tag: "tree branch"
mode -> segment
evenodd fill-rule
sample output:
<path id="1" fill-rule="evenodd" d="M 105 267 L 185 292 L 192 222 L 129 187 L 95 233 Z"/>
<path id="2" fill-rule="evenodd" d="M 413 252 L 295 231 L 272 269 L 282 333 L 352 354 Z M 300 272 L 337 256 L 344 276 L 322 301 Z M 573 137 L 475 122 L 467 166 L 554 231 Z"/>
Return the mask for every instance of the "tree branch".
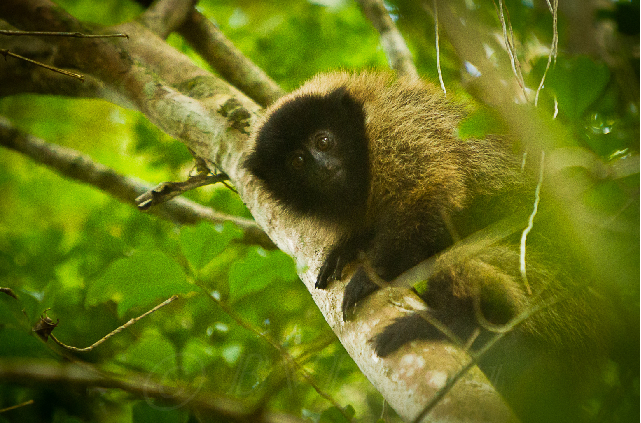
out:
<path id="1" fill-rule="evenodd" d="M 219 29 L 215 24 L 192 6 L 187 9 L 188 0 L 162 0 L 153 3 L 138 21 L 146 26 L 163 39 L 167 37 L 171 31 L 176 30 L 203 59 L 220 75 L 259 104 L 264 107 L 272 103 L 285 93 L 267 74 L 240 51 Z M 172 15 L 179 14 L 180 20 Z M 146 1 L 136 0 L 144 5 Z"/>
<path id="2" fill-rule="evenodd" d="M 16 128 L 5 118 L 0 117 L 0 145 L 22 153 L 38 163 L 43 164 L 54 170 L 62 176 L 91 185 L 132 206 L 136 206 L 135 198 L 152 189 L 152 186 L 139 180 L 121 175 L 109 168 L 93 161 L 90 157 L 81 154 L 74 150 L 48 143 L 43 140 L 24 133 Z M 272 242 L 260 228 L 251 220 L 219 213 L 185 198 L 179 197 L 152 208 L 149 212 L 162 218 L 182 224 L 196 224 L 202 221 L 208 221 L 212 223 L 221 223 L 229 220 L 243 230 L 244 234 L 242 242 L 250 244 L 257 244 L 267 249 L 275 248 Z"/>
<path id="3" fill-rule="evenodd" d="M 285 93 L 262 69 L 257 66 L 230 42 L 214 23 L 194 9 L 183 26 L 179 28 L 179 33 L 209 65 L 228 81 L 248 95 L 259 104 L 264 107 L 272 103 Z"/>
<path id="4" fill-rule="evenodd" d="M 380 35 L 381 43 L 389 62 L 391 68 L 397 71 L 400 77 L 402 75 L 414 79 L 418 79 L 419 75 L 413 62 L 412 56 L 403 37 L 396 27 L 387 10 L 382 0 L 357 0 L 366 17 L 369 19 Z"/>
<path id="5" fill-rule="evenodd" d="M 80 83 L 72 78 L 52 72 L 47 69 L 10 57 L 5 57 L 0 63 L 0 78 L 3 82 L 0 86 L 0 97 L 24 93 L 33 93 L 50 94 L 84 98 L 100 97 L 104 91 L 104 85 L 94 77 L 85 77 L 84 83 Z M 29 36 L 9 37 L 0 34 L 3 49 L 28 58 L 35 59 L 39 62 L 54 67 L 54 46 L 47 42 L 45 38 Z M 0 19 L 0 31 L 13 31 L 16 29 Z M 65 69 L 76 73 L 78 70 Z"/>
<path id="6" fill-rule="evenodd" d="M 173 31 L 182 26 L 191 14 L 198 0 L 158 0 L 153 3 L 137 20 L 152 31 L 162 39 L 166 39 Z"/>
<path id="7" fill-rule="evenodd" d="M 26 384 L 51 384 L 58 387 L 63 386 L 84 387 L 88 386 L 122 390 L 148 401 L 155 399 L 171 404 L 184 405 L 198 412 L 207 419 L 243 423 L 250 421 L 269 423 L 303 423 L 303 421 L 293 416 L 273 413 L 256 413 L 256 408 L 244 402 L 225 397 L 219 396 L 211 392 L 200 392 L 196 389 L 189 390 L 181 384 L 177 386 L 162 383 L 154 380 L 151 376 L 129 372 L 127 376 L 114 375 L 106 373 L 88 364 L 55 364 L 50 361 L 45 362 L 34 360 L 0 360 L 0 379 L 6 382 Z"/>

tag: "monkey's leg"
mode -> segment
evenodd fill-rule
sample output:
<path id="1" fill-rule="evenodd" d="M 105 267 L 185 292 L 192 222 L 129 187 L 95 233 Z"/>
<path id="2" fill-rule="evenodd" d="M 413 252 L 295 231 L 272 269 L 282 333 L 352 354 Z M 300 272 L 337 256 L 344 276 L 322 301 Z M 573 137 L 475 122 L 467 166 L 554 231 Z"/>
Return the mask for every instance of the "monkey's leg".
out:
<path id="1" fill-rule="evenodd" d="M 456 343 L 465 344 L 472 335 L 480 329 L 472 347 L 479 345 L 490 335 L 489 331 L 483 329 L 485 324 L 496 325 L 504 325 L 519 313 L 519 303 L 523 301 L 518 282 L 511 276 L 479 259 L 471 259 L 464 262 L 443 266 L 429 279 L 427 289 L 420 295 L 429 310 L 421 314 L 417 313 L 398 319 L 373 339 L 375 351 L 381 356 L 389 355 L 404 344 L 417 339 L 427 339 L 436 340 L 447 339 L 449 334 L 455 339 L 448 339 Z M 448 334 L 438 328 L 438 324 L 446 326 Z"/>
<path id="2" fill-rule="evenodd" d="M 476 319 L 472 298 L 460 298 L 454 295 L 449 280 L 430 280 L 429 290 L 432 296 L 423 295 L 422 299 L 428 304 L 428 311 L 412 313 L 396 320 L 375 337 L 372 340 L 376 354 L 381 357 L 388 356 L 405 344 L 415 340 L 448 340 L 455 343 L 465 343 L 472 335 L 478 326 Z M 435 325 L 434 321 L 447 329 L 447 333 Z M 451 335 L 456 339 L 448 339 Z"/>

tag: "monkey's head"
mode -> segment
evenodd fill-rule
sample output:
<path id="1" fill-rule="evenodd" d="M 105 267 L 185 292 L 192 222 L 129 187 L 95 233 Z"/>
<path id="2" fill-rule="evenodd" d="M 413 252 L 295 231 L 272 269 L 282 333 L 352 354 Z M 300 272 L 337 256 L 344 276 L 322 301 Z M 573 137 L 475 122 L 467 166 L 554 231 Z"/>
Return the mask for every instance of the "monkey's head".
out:
<path id="1" fill-rule="evenodd" d="M 265 116 L 253 134 L 255 145 L 245 163 L 250 172 L 260 179 L 273 197 L 288 209 L 299 213 L 334 220 L 337 216 L 344 220 L 347 215 L 356 218 L 364 213 L 368 194 L 369 174 L 368 142 L 366 134 L 364 106 L 342 86 L 327 92 L 295 92 L 285 97 L 268 109 Z"/>

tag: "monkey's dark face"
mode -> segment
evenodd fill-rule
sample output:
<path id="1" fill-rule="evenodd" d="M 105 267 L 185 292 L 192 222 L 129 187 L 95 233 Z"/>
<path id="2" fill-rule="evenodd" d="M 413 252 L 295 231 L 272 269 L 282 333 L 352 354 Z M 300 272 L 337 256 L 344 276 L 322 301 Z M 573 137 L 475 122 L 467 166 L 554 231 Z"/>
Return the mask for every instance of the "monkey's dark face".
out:
<path id="1" fill-rule="evenodd" d="M 325 95 L 310 95 L 297 97 L 284 103 L 273 111 L 256 135 L 256 145 L 246 162 L 247 168 L 264 183 L 276 200 L 299 213 L 315 215 L 322 218 L 355 217 L 364 213 L 369 184 L 369 161 L 363 106 L 342 88 Z"/>

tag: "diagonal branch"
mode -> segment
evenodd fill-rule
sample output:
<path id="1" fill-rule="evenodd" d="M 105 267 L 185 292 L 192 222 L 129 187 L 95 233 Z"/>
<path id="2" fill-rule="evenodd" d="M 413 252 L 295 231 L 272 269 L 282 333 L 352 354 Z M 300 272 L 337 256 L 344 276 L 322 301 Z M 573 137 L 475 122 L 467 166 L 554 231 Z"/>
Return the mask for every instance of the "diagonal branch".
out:
<path id="1" fill-rule="evenodd" d="M 20 131 L 4 118 L 0 117 L 0 145 L 17 151 L 29 157 L 39 163 L 46 165 L 65 177 L 89 184 L 111 195 L 115 198 L 135 207 L 135 198 L 151 189 L 151 185 L 145 183 L 139 180 L 121 175 L 109 168 L 93 161 L 90 157 L 80 154 L 74 150 L 49 143 Z M 259 227 L 251 220 L 219 213 L 183 197 L 178 197 L 151 209 L 150 212 L 162 218 L 182 224 L 195 224 L 202 221 L 208 221 L 214 223 L 220 223 L 230 221 L 234 223 L 244 231 L 242 242 L 250 244 L 257 244 L 267 249 L 274 249 L 273 243 Z"/>
<path id="2" fill-rule="evenodd" d="M 110 100 L 127 105 L 132 105 L 146 115 L 150 121 L 172 136 L 180 139 L 199 156 L 212 163 L 237 168 L 239 155 L 220 150 L 220 146 L 232 147 L 237 152 L 241 151 L 247 136 L 247 129 L 255 118 L 259 108 L 239 91 L 193 64 L 187 57 L 166 45 L 163 40 L 137 22 L 131 22 L 108 30 L 130 34 L 130 41 L 125 43 L 108 39 L 93 39 L 81 46 L 74 40 L 63 39 L 52 41 L 57 50 L 56 62 L 92 75 L 102 81 L 113 94 Z M 0 15 L 11 24 L 21 29 L 36 30 L 50 29 L 73 32 L 87 32 L 86 26 L 47 0 L 8 0 L 0 3 Z M 231 159 L 236 163 L 222 163 Z"/>
<path id="3" fill-rule="evenodd" d="M 228 40 L 218 27 L 198 11 L 193 10 L 183 26 L 179 28 L 179 33 L 210 66 L 232 84 L 244 92 L 262 106 L 267 106 L 283 95 L 284 91 L 260 68 L 249 59 Z"/>
<path id="4" fill-rule="evenodd" d="M 56 72 L 66 76 L 72 77 L 84 82 L 84 76 L 73 72 L 51 66 L 45 64 L 23 56 L 17 54 L 5 49 L 0 49 L 0 54 L 4 56 L 5 60 L 6 60 L 8 56 L 11 57 L 28 62 L 34 65 L 42 67 L 50 71 Z"/>
<path id="5" fill-rule="evenodd" d="M 177 31 L 206 62 L 218 73 L 228 81 L 264 107 L 272 103 L 284 94 L 283 90 L 260 68 L 248 58 L 228 40 L 218 27 L 195 8 L 192 0 L 160 0 L 152 4 L 138 20 L 158 36 L 164 39 L 173 31 Z"/>
<path id="6" fill-rule="evenodd" d="M 281 422 L 304 423 L 301 419 L 289 415 L 285 415 L 258 410 L 245 402 L 221 396 L 211 392 L 199 392 L 198 388 L 188 389 L 181 383 L 171 384 L 157 380 L 148 375 L 130 373 L 126 376 L 110 374 L 88 364 L 60 364 L 39 360 L 5 360 L 0 360 L 0 380 L 23 384 L 45 384 L 59 387 L 84 387 L 88 386 L 122 390 L 147 401 L 154 399 L 179 406 L 187 406 L 196 411 L 207 420 L 244 423 L 250 421 L 260 423 L 277 423 Z"/>
<path id="7" fill-rule="evenodd" d="M 161 38 L 165 39 L 174 31 L 185 23 L 198 0 L 160 0 L 153 2 L 150 6 L 137 20 L 152 31 Z"/>
<path id="8" fill-rule="evenodd" d="M 390 16 L 382 0 L 357 0 L 366 17 L 369 19 L 380 35 L 381 42 L 391 68 L 395 70 L 401 75 L 414 79 L 419 77 L 410 52 L 405 41 Z"/>

